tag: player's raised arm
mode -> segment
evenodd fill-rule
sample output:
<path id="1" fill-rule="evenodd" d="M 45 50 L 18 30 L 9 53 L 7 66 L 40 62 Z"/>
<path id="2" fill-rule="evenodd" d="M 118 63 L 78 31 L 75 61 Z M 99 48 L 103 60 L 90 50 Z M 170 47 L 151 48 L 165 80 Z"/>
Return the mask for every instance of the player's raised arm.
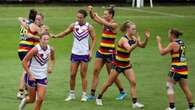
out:
<path id="1" fill-rule="evenodd" d="M 35 30 L 34 31 L 39 33 L 37 34 L 41 35 L 43 32 L 44 28 L 38 26 L 34 24 L 33 23 L 32 29 L 30 26 L 31 30 Z"/>
<path id="2" fill-rule="evenodd" d="M 96 22 L 102 25 L 101 21 L 100 21 L 95 17 L 97 13 L 95 13 L 92 6 L 90 6 L 92 5 L 88 6 L 88 10 L 90 18 Z"/>
<path id="3" fill-rule="evenodd" d="M 63 38 L 64 37 L 73 31 L 74 23 L 70 24 L 72 25 L 68 25 L 70 26 L 64 31 L 52 36 L 54 38 Z"/>
<path id="4" fill-rule="evenodd" d="M 161 43 L 161 39 L 160 36 L 157 35 L 156 37 L 157 41 L 158 48 L 161 55 L 165 55 L 171 52 L 176 45 L 177 47 L 177 44 L 175 43 L 169 43 L 167 47 L 163 48 Z"/>
<path id="5" fill-rule="evenodd" d="M 150 33 L 151 32 L 147 31 L 145 33 L 145 38 L 143 42 L 141 40 L 139 36 L 138 35 L 137 42 L 138 47 L 145 48 L 147 44 L 150 37 Z"/>
<path id="6" fill-rule="evenodd" d="M 25 29 L 29 29 L 28 22 L 27 24 L 27 19 L 23 18 L 24 17 L 19 17 L 18 20 L 21 26 L 22 25 Z"/>
<path id="7" fill-rule="evenodd" d="M 103 17 L 98 16 L 98 14 L 95 14 L 95 20 L 96 18 L 98 22 L 99 21 L 100 24 L 111 27 L 115 29 L 118 27 L 118 24 L 114 22 L 109 22 L 102 18 Z"/>
<path id="8" fill-rule="evenodd" d="M 92 54 L 96 44 L 96 35 L 94 27 L 91 25 L 89 25 L 89 33 L 92 40 L 92 44 L 89 51 L 89 56 L 91 59 L 92 55 Z"/>
<path id="9" fill-rule="evenodd" d="M 98 23 L 102 25 L 108 26 L 114 28 L 115 30 L 118 26 L 118 24 L 114 22 L 109 22 L 105 20 L 105 19 L 101 17 L 96 13 L 93 11 L 93 7 L 92 6 L 88 6 L 88 10 L 91 18 Z M 114 16 L 114 12 L 113 8 L 108 8 L 110 9 L 106 9 L 105 13 L 104 11 L 104 16 L 108 16 L 108 14 L 107 13 L 111 14 L 113 18 Z M 106 12 L 107 10 L 108 12 Z"/>

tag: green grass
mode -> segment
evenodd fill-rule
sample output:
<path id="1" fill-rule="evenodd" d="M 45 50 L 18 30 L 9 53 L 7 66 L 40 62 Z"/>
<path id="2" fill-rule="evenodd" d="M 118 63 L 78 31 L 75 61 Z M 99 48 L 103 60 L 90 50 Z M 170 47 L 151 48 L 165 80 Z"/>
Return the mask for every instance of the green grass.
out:
<path id="1" fill-rule="evenodd" d="M 155 35 L 158 34 L 162 36 L 163 45 L 167 45 L 168 42 L 167 37 L 167 32 L 170 27 L 177 27 L 185 33 L 182 38 L 187 45 L 187 54 L 190 71 L 189 78 L 189 85 L 195 96 L 195 88 L 193 85 L 195 82 L 195 69 L 193 68 L 195 65 L 195 52 L 194 54 L 195 46 L 195 33 L 194 29 L 195 25 L 195 7 L 177 6 L 173 7 L 156 7 L 152 9 L 150 8 L 142 8 L 141 11 L 136 9 L 128 8 L 128 10 L 124 9 L 116 8 L 116 14 L 115 18 L 118 23 L 122 24 L 124 20 L 129 19 L 133 21 L 137 24 L 137 28 L 143 37 L 143 33 L 145 29 L 149 29 L 153 33 L 146 49 L 136 49 L 133 53 L 131 58 L 133 62 L 133 68 L 135 71 L 137 79 L 137 88 L 139 98 L 142 103 L 145 104 L 145 110 L 154 110 L 159 109 L 163 110 L 167 105 L 167 100 L 165 88 L 165 84 L 170 62 L 170 56 L 162 57 L 160 56 L 156 45 Z M 71 23 L 75 20 L 75 13 L 80 8 L 86 8 L 84 7 L 74 7 L 52 6 L 41 6 L 37 7 L 31 6 L 19 6 L 21 7 L 13 6 L 7 6 L 1 5 L 0 8 L 0 68 L 1 71 L 0 76 L 0 110 L 10 110 L 17 109 L 19 102 L 16 98 L 16 94 L 19 83 L 19 78 L 22 72 L 22 67 L 17 55 L 17 47 L 19 39 L 18 35 L 19 31 L 19 25 L 17 19 L 20 16 L 27 16 L 29 8 L 36 8 L 45 14 L 45 24 L 49 25 L 51 33 L 57 33 L 62 31 Z M 81 83 L 79 74 L 78 74 L 76 87 L 77 99 L 76 101 L 68 102 L 63 101 L 69 90 L 68 82 L 70 73 L 69 71 L 70 63 L 69 59 L 72 45 L 72 34 L 63 39 L 51 39 L 50 44 L 56 49 L 56 65 L 53 74 L 49 76 L 49 84 L 46 98 L 42 108 L 44 110 L 120 110 L 132 110 L 129 96 L 123 101 L 116 101 L 115 98 L 118 93 L 116 86 L 114 85 L 108 89 L 104 96 L 104 106 L 100 107 L 96 106 L 94 101 L 85 102 L 85 103 L 80 102 L 81 88 Z M 186 100 L 178 85 L 175 87 L 176 101 L 177 110 L 184 110 L 187 106 Z M 89 64 L 88 75 L 88 92 L 90 89 L 94 64 L 94 56 L 93 59 Z M 95 28 L 97 33 L 98 41 L 100 40 L 101 27 L 88 18 L 87 19 Z M 100 78 L 100 82 L 98 86 L 98 90 L 106 79 L 107 75 L 105 68 L 101 71 Z M 120 78 L 126 91 L 129 93 L 129 88 L 128 81 L 121 74 Z M 103 10 L 101 7 L 95 7 L 98 13 L 102 14 Z M 32 109 L 32 105 L 28 105 L 26 110 Z M 122 35 L 120 32 L 117 39 Z M 97 49 L 99 44 L 97 42 Z"/>

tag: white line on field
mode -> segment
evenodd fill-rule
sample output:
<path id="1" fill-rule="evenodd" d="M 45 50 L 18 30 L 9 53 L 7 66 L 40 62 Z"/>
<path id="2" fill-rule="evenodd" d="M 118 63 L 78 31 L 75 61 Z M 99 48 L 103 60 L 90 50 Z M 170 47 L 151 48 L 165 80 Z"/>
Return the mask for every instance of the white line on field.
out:
<path id="1" fill-rule="evenodd" d="M 156 11 L 152 11 L 140 9 L 130 8 L 119 7 L 116 9 L 127 10 L 141 12 L 143 12 L 153 14 L 157 14 L 166 16 L 177 17 L 184 17 L 186 16 L 180 15 L 169 13 L 162 12 Z"/>
<path id="2" fill-rule="evenodd" d="M 160 15 L 153 15 L 151 16 L 147 15 L 145 16 L 139 15 L 137 16 L 131 16 L 131 18 L 150 18 L 154 19 L 165 18 L 169 18 L 170 16 L 171 15 L 167 16 L 169 15 L 164 16 Z M 46 20 L 55 20 L 53 21 L 58 20 L 75 20 L 75 18 L 73 17 L 54 17 L 48 16 L 47 15 Z M 1 19 L 0 17 L 0 21 L 17 21 L 19 20 L 15 17 L 2 17 Z M 115 18 L 119 19 L 123 19 L 128 17 L 130 16 L 125 15 L 127 16 L 122 15 L 124 16 L 116 16 Z M 183 16 L 181 17 L 179 18 L 191 18 L 195 19 L 195 16 Z"/>

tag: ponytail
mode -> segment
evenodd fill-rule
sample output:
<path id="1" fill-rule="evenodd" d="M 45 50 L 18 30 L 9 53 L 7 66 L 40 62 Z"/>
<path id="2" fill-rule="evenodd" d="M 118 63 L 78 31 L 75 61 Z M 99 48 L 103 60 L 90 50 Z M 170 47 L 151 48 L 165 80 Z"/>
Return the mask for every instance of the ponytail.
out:
<path id="1" fill-rule="evenodd" d="M 131 25 L 135 25 L 136 24 L 132 22 L 128 20 L 124 22 L 120 28 L 121 32 L 125 33 L 127 28 L 131 27 Z"/>
<path id="2" fill-rule="evenodd" d="M 183 35 L 183 33 L 182 32 L 175 28 L 171 28 L 170 30 L 170 34 L 176 35 L 175 36 L 176 38 L 180 38 L 178 37 Z"/>

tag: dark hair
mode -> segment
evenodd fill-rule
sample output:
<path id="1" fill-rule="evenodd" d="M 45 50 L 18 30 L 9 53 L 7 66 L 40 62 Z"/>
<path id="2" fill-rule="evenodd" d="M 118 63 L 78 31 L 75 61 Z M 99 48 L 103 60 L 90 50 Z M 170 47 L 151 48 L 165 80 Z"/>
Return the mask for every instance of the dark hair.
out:
<path id="1" fill-rule="evenodd" d="M 135 25 L 136 24 L 132 22 L 128 20 L 124 22 L 120 28 L 121 32 L 126 32 L 126 29 L 130 27 L 131 25 Z"/>
<path id="2" fill-rule="evenodd" d="M 50 38 L 50 33 L 48 32 L 44 32 L 40 34 L 40 40 L 44 35 L 48 35 Z"/>
<path id="3" fill-rule="evenodd" d="M 184 34 L 183 33 L 177 29 L 175 28 L 171 28 L 170 30 L 170 34 L 176 35 L 175 36 L 176 38 L 180 38 L 178 37 Z"/>
<path id="4" fill-rule="evenodd" d="M 81 13 L 84 17 L 84 18 L 87 17 L 87 11 L 83 9 L 81 9 L 77 11 L 79 12 L 77 13 Z"/>
<path id="5" fill-rule="evenodd" d="M 37 14 L 37 10 L 34 9 L 30 9 L 29 16 L 29 20 L 33 20 L 31 21 L 34 22 Z"/>
<path id="6" fill-rule="evenodd" d="M 114 17 L 115 13 L 114 7 L 112 6 L 104 10 L 108 11 L 108 13 L 112 15 L 112 19 Z"/>

